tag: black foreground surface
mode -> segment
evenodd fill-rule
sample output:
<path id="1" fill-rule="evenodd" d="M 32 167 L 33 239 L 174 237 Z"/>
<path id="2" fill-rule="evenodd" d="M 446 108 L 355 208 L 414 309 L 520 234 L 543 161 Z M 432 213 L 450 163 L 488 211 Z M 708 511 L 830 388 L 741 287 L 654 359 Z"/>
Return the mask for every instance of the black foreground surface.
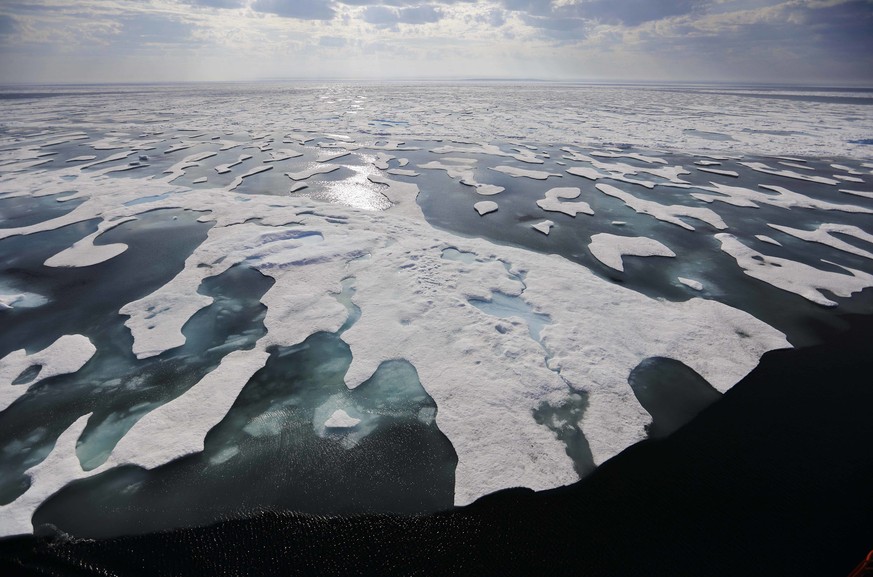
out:
<path id="1" fill-rule="evenodd" d="M 546 575 L 743 576 L 770 575 L 847 576 L 873 545 L 873 317 L 849 317 L 850 330 L 830 336 L 827 345 L 767 353 L 758 367 L 718 402 L 670 437 L 635 445 L 608 462 L 581 483 L 540 493 L 520 489 L 504 491 L 484 498 L 470 506 L 431 516 L 328 518 L 276 512 L 260 512 L 207 527 L 98 541 L 74 540 L 55 535 L 0 540 L 0 574 L 7 576 L 54 575 L 220 576 L 253 575 Z"/>

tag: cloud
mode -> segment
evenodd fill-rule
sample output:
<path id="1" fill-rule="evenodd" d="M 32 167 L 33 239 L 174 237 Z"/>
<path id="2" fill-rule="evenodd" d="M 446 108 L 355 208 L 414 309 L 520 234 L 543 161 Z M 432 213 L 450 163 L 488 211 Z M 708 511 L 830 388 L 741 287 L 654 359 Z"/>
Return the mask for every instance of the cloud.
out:
<path id="1" fill-rule="evenodd" d="M 0 14 L 0 36 L 4 36 L 9 35 L 13 33 L 17 30 L 17 25 L 16 21 L 13 17 L 4 14 Z"/>
<path id="2" fill-rule="evenodd" d="M 191 4 L 205 6 L 216 8 L 240 8 L 246 4 L 245 0 L 185 0 Z"/>
<path id="3" fill-rule="evenodd" d="M 436 22 L 443 18 L 444 13 L 442 8 L 432 5 L 425 5 L 396 8 L 376 5 L 378 6 L 367 6 L 361 14 L 365 22 L 382 27 L 390 27 L 402 24 L 417 25 Z"/>
<path id="4" fill-rule="evenodd" d="M 259 12 L 270 13 L 283 17 L 307 20 L 330 20 L 334 18 L 336 12 L 333 6 L 333 2 L 329 0 L 255 0 L 251 6 L 252 10 Z"/>
<path id="5" fill-rule="evenodd" d="M 700 0 L 590 0 L 573 6 L 578 16 L 588 19 L 609 23 L 621 24 L 627 26 L 636 26 L 646 22 L 659 20 L 689 13 L 696 9 L 704 6 L 707 2 Z"/>

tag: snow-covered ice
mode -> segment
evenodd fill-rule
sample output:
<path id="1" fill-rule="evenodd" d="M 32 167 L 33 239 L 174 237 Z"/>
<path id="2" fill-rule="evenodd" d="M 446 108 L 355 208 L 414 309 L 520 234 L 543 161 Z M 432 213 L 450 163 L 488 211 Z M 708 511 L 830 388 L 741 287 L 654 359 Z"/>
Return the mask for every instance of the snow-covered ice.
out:
<path id="1" fill-rule="evenodd" d="M 624 270 L 622 256 L 652 256 L 675 257 L 675 253 L 662 243 L 652 238 L 621 236 L 604 233 L 600 233 L 592 236 L 588 248 L 592 255 L 603 264 L 620 272 Z"/>

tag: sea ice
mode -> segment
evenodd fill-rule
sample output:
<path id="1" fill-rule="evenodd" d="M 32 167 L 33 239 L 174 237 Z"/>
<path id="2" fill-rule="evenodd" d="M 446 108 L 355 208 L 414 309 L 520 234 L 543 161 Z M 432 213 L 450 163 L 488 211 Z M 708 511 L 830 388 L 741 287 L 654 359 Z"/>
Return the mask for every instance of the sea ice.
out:
<path id="1" fill-rule="evenodd" d="M 583 201 L 572 203 L 566 202 L 562 202 L 561 199 L 575 199 L 581 195 L 581 189 L 574 187 L 560 187 L 548 190 L 544 199 L 537 200 L 537 205 L 544 210 L 563 213 L 573 217 L 580 212 L 590 215 L 595 214 L 588 203 Z"/>
<path id="2" fill-rule="evenodd" d="M 794 293 L 823 306 L 835 307 L 838 303 L 824 296 L 821 290 L 828 290 L 837 296 L 846 297 L 865 288 L 873 286 L 873 275 L 846 267 L 839 267 L 851 274 L 836 273 L 820 269 L 788 259 L 764 255 L 744 245 L 735 236 L 725 233 L 714 235 L 721 243 L 722 250 L 733 257 L 746 274 L 783 290 Z"/>
<path id="3" fill-rule="evenodd" d="M 128 246 L 122 243 L 99 245 L 94 244 L 94 240 L 104 233 L 122 224 L 137 219 L 131 216 L 117 219 L 112 221 L 102 221 L 95 232 L 78 241 L 70 247 L 51 257 L 45 261 L 44 265 L 50 267 L 86 267 L 110 260 L 126 251 Z"/>
<path id="4" fill-rule="evenodd" d="M 677 280 L 684 285 L 696 291 L 702 291 L 704 287 L 703 288 L 703 284 L 695 280 L 682 277 L 677 277 Z"/>
<path id="5" fill-rule="evenodd" d="M 873 253 L 850 244 L 834 236 L 833 233 L 848 235 L 869 243 L 873 243 L 873 236 L 856 226 L 838 224 L 822 223 L 815 230 L 811 231 L 773 224 L 768 224 L 769 227 L 803 240 L 820 243 L 843 251 L 873 260 Z"/>
<path id="6" fill-rule="evenodd" d="M 491 201 L 481 201 L 474 204 L 474 209 L 478 212 L 480 216 L 484 216 L 484 215 L 498 210 L 498 203 Z"/>
<path id="7" fill-rule="evenodd" d="M 330 429 L 348 429 L 353 428 L 361 422 L 361 419 L 354 418 L 348 415 L 346 411 L 342 409 L 338 409 L 332 413 L 329 419 L 324 422 L 324 427 Z"/>
<path id="8" fill-rule="evenodd" d="M 630 208 L 639 214 L 647 214 L 659 220 L 673 224 L 689 230 L 696 230 L 691 226 L 678 217 L 692 218 L 702 221 L 719 230 L 725 230 L 727 226 L 718 214 L 708 208 L 700 207 L 690 207 L 682 205 L 664 205 L 638 198 L 611 185 L 598 183 L 594 186 L 606 195 L 620 199 Z"/>
<path id="9" fill-rule="evenodd" d="M 736 171 L 715 169 L 703 167 L 697 167 L 697 170 L 704 172 L 710 173 L 737 178 L 740 176 Z"/>
<path id="10" fill-rule="evenodd" d="M 549 235 L 551 229 L 554 225 L 554 222 L 550 220 L 546 220 L 535 224 L 531 227 L 545 235 Z"/>
<path id="11" fill-rule="evenodd" d="M 821 176 L 801 174 L 797 172 L 786 170 L 781 170 L 775 169 L 763 163 L 757 162 L 740 162 L 738 163 L 758 172 L 800 180 L 830 185 L 834 185 L 839 184 L 837 180 Z"/>
<path id="12" fill-rule="evenodd" d="M 633 237 L 613 235 L 608 233 L 600 233 L 592 236 L 588 248 L 592 255 L 603 264 L 620 272 L 624 270 L 622 256 L 655 256 L 676 257 L 675 253 L 662 243 L 654 239 L 645 237 Z"/>
<path id="13" fill-rule="evenodd" d="M 522 169 L 514 167 L 501 165 L 491 168 L 491 170 L 507 174 L 515 178 L 524 177 L 539 180 L 545 180 L 551 176 L 561 177 L 561 174 L 541 171 Z"/>
<path id="14" fill-rule="evenodd" d="M 302 171 L 296 172 L 288 172 L 284 174 L 291 179 L 297 181 L 308 179 L 315 175 L 329 173 L 339 169 L 340 165 L 316 163 Z"/>
<path id="15" fill-rule="evenodd" d="M 0 412 L 5 409 L 28 390 L 28 386 L 23 385 L 12 385 L 13 381 L 26 370 L 33 366 L 41 366 L 40 371 L 28 385 L 36 383 L 54 376 L 78 372 L 89 360 L 97 350 L 88 338 L 82 335 L 64 335 L 42 351 L 29 354 L 23 349 L 13 351 L 0 360 Z"/>

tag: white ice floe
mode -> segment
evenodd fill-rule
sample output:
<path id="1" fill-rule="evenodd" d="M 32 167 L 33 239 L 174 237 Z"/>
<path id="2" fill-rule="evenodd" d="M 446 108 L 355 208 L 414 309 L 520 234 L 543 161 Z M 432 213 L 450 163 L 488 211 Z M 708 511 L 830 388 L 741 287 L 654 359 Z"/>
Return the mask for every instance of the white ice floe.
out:
<path id="1" fill-rule="evenodd" d="M 255 372 L 264 366 L 269 355 L 262 350 L 232 352 L 223 359 L 220 365 L 179 397 L 151 411 L 138 420 L 113 449 L 107 461 L 99 467 L 90 471 L 83 471 L 76 453 L 76 445 L 91 414 L 80 417 L 58 438 L 52 451 L 43 461 L 25 472 L 31 479 L 31 485 L 25 493 L 9 504 L 0 507 L 0 537 L 32 532 L 31 516 L 41 503 L 71 481 L 92 476 L 119 465 L 134 465 L 151 469 L 186 455 L 202 451 L 206 434 L 225 416 L 241 390 Z"/>
<path id="2" fill-rule="evenodd" d="M 97 350 L 89 339 L 82 335 L 63 335 L 48 347 L 40 351 L 30 354 L 23 349 L 13 351 L 0 360 L 0 411 L 5 409 L 27 391 L 29 385 L 59 375 L 75 373 L 87 363 Z M 25 370 L 36 365 L 41 368 L 35 378 L 28 383 L 19 385 L 12 384 Z"/>
<path id="3" fill-rule="evenodd" d="M 696 291 L 702 291 L 704 287 L 703 284 L 696 280 L 690 279 L 683 277 L 677 277 L 677 280 L 682 284 Z"/>
<path id="4" fill-rule="evenodd" d="M 840 297 L 848 297 L 855 293 L 873 285 L 873 275 L 860 271 L 840 266 L 849 274 L 833 272 L 816 268 L 793 260 L 765 255 L 745 246 L 735 236 L 725 233 L 714 235 L 721 243 L 722 250 L 733 257 L 746 274 L 783 290 L 797 294 L 811 301 L 824 306 L 833 307 L 839 304 L 824 296 L 821 290 L 827 290 Z"/>
<path id="5" fill-rule="evenodd" d="M 737 178 L 740 176 L 736 171 L 715 169 L 703 167 L 696 167 L 699 171 L 726 176 Z"/>
<path id="6" fill-rule="evenodd" d="M 246 351 L 234 351 L 223 358 L 220 365 L 183 394 L 151 411 L 138 420 L 113 449 L 107 461 L 97 470 L 104 470 L 118 465 L 133 464 L 146 468 L 153 468 L 188 454 L 203 451 L 205 435 L 227 414 L 243 387 L 254 374 L 264 366 L 269 356 L 265 351 L 256 349 Z"/>
<path id="7" fill-rule="evenodd" d="M 830 185 L 834 185 L 838 184 L 838 180 L 821 176 L 804 174 L 793 171 L 775 169 L 763 163 L 757 162 L 740 162 L 738 163 L 758 172 L 800 180 Z"/>
<path id="8" fill-rule="evenodd" d="M 215 166 L 214 169 L 220 174 L 224 174 L 231 171 L 232 168 L 240 164 L 246 160 L 251 159 L 252 155 L 247 154 L 243 154 L 238 157 L 237 161 L 232 163 Z"/>
<path id="9" fill-rule="evenodd" d="M 50 267 L 87 267 L 107 261 L 126 251 L 128 246 L 122 243 L 117 243 L 101 245 L 94 244 L 95 239 L 104 233 L 126 222 L 136 220 L 136 217 L 131 216 L 109 221 L 102 221 L 99 225 L 97 231 L 78 241 L 70 247 L 51 257 L 45 261 L 44 265 Z"/>
<path id="10" fill-rule="evenodd" d="M 861 191 L 846 189 L 839 189 L 839 192 L 861 197 L 866 198 L 873 199 L 873 192 Z"/>
<path id="11" fill-rule="evenodd" d="M 515 148 L 515 152 L 506 152 L 502 150 L 497 146 L 488 144 L 478 144 L 478 145 L 467 147 L 452 145 L 443 146 L 432 149 L 431 152 L 438 154 L 463 153 L 472 154 L 481 154 L 493 157 L 505 157 L 512 158 L 518 161 L 530 164 L 543 164 L 544 161 L 528 149 L 524 150 Z"/>
<path id="12" fill-rule="evenodd" d="M 32 533 L 34 529 L 31 520 L 33 514 L 44 501 L 68 483 L 84 475 L 75 452 L 76 442 L 84 430 L 90 414 L 80 417 L 60 435 L 48 456 L 40 463 L 27 470 L 25 474 L 30 478 L 30 486 L 26 492 L 15 500 L 5 505 L 0 505 L 0 537 Z"/>
<path id="13" fill-rule="evenodd" d="M 386 172 L 391 175 L 413 177 L 419 176 L 420 173 L 413 170 L 401 169 L 390 169 Z"/>
<path id="14" fill-rule="evenodd" d="M 849 174 L 853 175 L 857 175 L 859 176 L 864 174 L 864 173 L 856 170 L 848 166 L 840 164 L 830 164 L 831 167 L 837 170 L 843 171 Z"/>
<path id="15" fill-rule="evenodd" d="M 614 235 L 607 233 L 600 233 L 592 236 L 588 249 L 595 258 L 605 265 L 619 271 L 623 271 L 623 256 L 653 256 L 676 257 L 675 253 L 662 243 L 654 239 L 645 237 L 633 237 Z"/>
<path id="16" fill-rule="evenodd" d="M 854 176 L 837 174 L 832 176 L 838 180 L 846 182 L 859 183 L 864 183 L 865 181 L 861 178 Z"/>
<path id="17" fill-rule="evenodd" d="M 263 160 L 264 163 L 279 162 L 290 159 L 299 157 L 304 154 L 300 152 L 292 149 L 281 149 L 270 152 L 268 158 Z"/>
<path id="18" fill-rule="evenodd" d="M 291 179 L 297 181 L 308 179 L 316 175 L 330 173 L 342 167 L 339 165 L 319 163 L 314 163 L 308 167 L 308 168 L 298 172 L 288 172 L 284 174 Z"/>
<path id="19" fill-rule="evenodd" d="M 592 156 L 606 158 L 629 158 L 650 164 L 669 164 L 664 158 L 643 155 L 639 153 L 619 152 L 613 152 L 601 150 L 596 150 L 589 153 Z"/>
<path id="20" fill-rule="evenodd" d="M 484 216 L 484 215 L 498 210 L 498 203 L 491 201 L 480 201 L 475 204 L 474 208 L 480 216 Z"/>
<path id="21" fill-rule="evenodd" d="M 550 220 L 546 220 L 535 224 L 531 227 L 545 235 L 549 235 L 551 229 L 554 225 L 554 222 Z"/>
<path id="22" fill-rule="evenodd" d="M 761 204 L 765 204 L 788 209 L 796 207 L 857 213 L 873 213 L 873 210 L 854 205 L 833 203 L 803 195 L 778 186 L 761 185 L 761 187 L 776 193 L 772 194 L 737 186 L 732 186 L 711 182 L 709 187 L 697 186 L 702 190 L 715 192 L 716 194 L 691 193 L 692 197 L 707 203 L 716 202 L 723 202 L 734 206 L 756 208 Z"/>
<path id="23" fill-rule="evenodd" d="M 782 246 L 782 244 L 771 237 L 764 235 L 758 234 L 754 237 L 761 241 L 770 244 L 777 246 Z"/>
<path id="24" fill-rule="evenodd" d="M 326 162 L 330 162 L 346 156 L 350 154 L 350 150 L 339 150 L 341 151 L 325 154 L 327 155 L 322 155 L 315 161 L 322 163 Z"/>
<path id="25" fill-rule="evenodd" d="M 269 164 L 257 166 L 242 174 L 235 178 L 227 188 L 228 191 L 232 191 L 242 184 L 243 180 L 250 177 L 263 172 L 267 171 L 272 170 L 273 166 L 274 165 Z"/>
<path id="26" fill-rule="evenodd" d="M 504 166 L 503 165 L 490 168 L 492 170 L 506 174 L 515 178 L 529 178 L 537 180 L 545 180 L 552 176 L 561 177 L 561 174 L 544 171 L 529 170 L 510 166 Z"/>
<path id="27" fill-rule="evenodd" d="M 833 235 L 835 233 L 851 236 L 869 243 L 873 243 L 873 235 L 856 226 L 839 224 L 823 223 L 814 230 L 810 231 L 774 224 L 767 225 L 774 229 L 803 240 L 820 243 L 843 251 L 873 260 L 873 253 L 846 242 Z"/>
<path id="28" fill-rule="evenodd" d="M 345 410 L 339 409 L 332 413 L 329 419 L 324 422 L 324 427 L 330 429 L 348 429 L 353 428 L 359 424 L 362 420 L 349 416 Z"/>
<path id="29" fill-rule="evenodd" d="M 562 202 L 562 199 L 573 199 L 578 198 L 581 194 L 581 189 L 574 187 L 560 187 L 547 190 L 545 198 L 537 201 L 537 205 L 544 210 L 555 212 L 561 212 L 570 216 L 575 217 L 577 213 L 581 212 L 592 216 L 594 213 L 589 204 L 583 201 L 575 202 Z"/>
<path id="30" fill-rule="evenodd" d="M 208 177 L 203 176 L 205 177 L 200 177 L 192 181 L 192 184 L 202 184 L 207 182 L 208 181 Z"/>
<path id="31" fill-rule="evenodd" d="M 488 184 L 479 183 L 475 178 L 474 172 L 478 161 L 474 159 L 447 157 L 442 158 L 438 161 L 432 161 L 418 165 L 418 169 L 445 170 L 450 178 L 459 180 L 461 184 L 475 188 L 478 194 L 487 196 L 498 194 L 505 189 L 499 186 Z"/>
<path id="32" fill-rule="evenodd" d="M 628 207 L 640 214 L 647 214 L 659 220 L 679 226 L 688 230 L 696 230 L 690 225 L 678 217 L 692 218 L 706 223 L 718 230 L 723 230 L 728 227 L 718 214 L 706 207 L 692 207 L 681 205 L 665 205 L 639 198 L 608 184 L 598 183 L 595 187 L 605 194 L 622 200 Z"/>

